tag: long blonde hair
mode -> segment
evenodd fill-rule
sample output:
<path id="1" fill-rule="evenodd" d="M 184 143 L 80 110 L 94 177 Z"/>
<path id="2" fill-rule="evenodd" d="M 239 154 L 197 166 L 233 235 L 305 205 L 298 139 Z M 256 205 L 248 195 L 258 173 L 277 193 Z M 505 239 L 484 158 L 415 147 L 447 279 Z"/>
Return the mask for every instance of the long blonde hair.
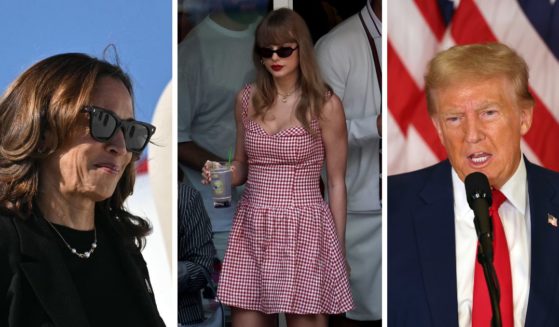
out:
<path id="1" fill-rule="evenodd" d="M 295 12 L 287 8 L 281 8 L 271 12 L 261 21 L 256 30 L 255 42 L 253 52 L 253 60 L 256 70 L 255 92 L 252 97 L 252 102 L 256 116 L 263 116 L 274 102 L 278 94 L 272 76 L 261 63 L 262 59 L 258 52 L 259 48 L 271 45 L 280 45 L 286 43 L 297 43 L 299 49 L 291 55 L 299 55 L 299 79 L 298 83 L 301 91 L 301 97 L 295 110 L 296 117 L 306 130 L 314 134 L 310 127 L 309 116 L 313 118 L 320 118 L 322 109 L 327 99 L 327 94 L 331 93 L 331 88 L 325 83 L 320 75 L 317 62 L 315 58 L 312 40 L 308 29 L 303 19 Z"/>

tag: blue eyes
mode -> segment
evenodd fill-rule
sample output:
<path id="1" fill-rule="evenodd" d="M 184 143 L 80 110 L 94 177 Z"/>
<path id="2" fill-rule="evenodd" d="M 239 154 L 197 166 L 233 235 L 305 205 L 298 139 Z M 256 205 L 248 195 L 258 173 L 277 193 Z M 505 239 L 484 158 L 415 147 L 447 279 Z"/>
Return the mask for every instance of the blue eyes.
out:
<path id="1" fill-rule="evenodd" d="M 459 125 L 465 118 L 466 115 L 462 114 L 457 114 L 459 115 L 454 115 L 448 116 L 444 118 L 445 123 L 450 125 L 455 126 Z M 498 110 L 485 110 L 479 113 L 479 119 L 482 121 L 490 121 L 496 117 L 498 116 L 499 112 Z"/>

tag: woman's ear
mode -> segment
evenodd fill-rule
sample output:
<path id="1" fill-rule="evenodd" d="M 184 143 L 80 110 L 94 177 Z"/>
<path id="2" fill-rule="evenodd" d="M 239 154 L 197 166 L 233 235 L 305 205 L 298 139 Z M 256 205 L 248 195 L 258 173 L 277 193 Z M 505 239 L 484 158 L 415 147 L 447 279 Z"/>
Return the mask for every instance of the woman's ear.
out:
<path id="1" fill-rule="evenodd" d="M 40 154 L 44 154 L 46 151 L 46 140 L 45 133 L 44 129 L 41 129 L 40 133 L 39 140 L 37 148 L 37 152 Z"/>

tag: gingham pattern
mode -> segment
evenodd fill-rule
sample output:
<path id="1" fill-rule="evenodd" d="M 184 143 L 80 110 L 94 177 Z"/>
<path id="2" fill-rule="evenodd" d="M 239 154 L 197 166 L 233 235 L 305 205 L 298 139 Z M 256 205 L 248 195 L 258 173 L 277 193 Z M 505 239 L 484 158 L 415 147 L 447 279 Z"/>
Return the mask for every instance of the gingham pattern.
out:
<path id="1" fill-rule="evenodd" d="M 298 314 L 335 314 L 345 312 L 352 308 L 352 300 L 344 262 L 333 219 L 328 204 L 322 199 L 319 188 L 319 177 L 324 158 L 324 151 L 318 121 L 312 120 L 311 127 L 318 133 L 314 137 L 301 127 L 288 128 L 273 135 L 267 134 L 260 125 L 247 117 L 247 109 L 251 86 L 246 86 L 243 95 L 243 122 L 245 129 L 245 148 L 250 169 L 243 197 L 238 206 L 229 240 L 218 291 L 220 299 L 229 306 L 264 312 L 268 314 L 282 312 Z"/>

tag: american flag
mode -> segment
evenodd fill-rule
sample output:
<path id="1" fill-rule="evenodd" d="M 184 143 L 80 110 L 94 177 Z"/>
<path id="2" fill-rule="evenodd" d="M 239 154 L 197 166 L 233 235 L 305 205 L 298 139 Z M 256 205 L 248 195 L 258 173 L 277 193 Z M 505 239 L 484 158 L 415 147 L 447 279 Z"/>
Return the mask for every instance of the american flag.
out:
<path id="1" fill-rule="evenodd" d="M 492 42 L 501 42 L 516 50 L 526 61 L 529 67 L 531 92 L 536 100 L 532 128 L 522 140 L 522 150 L 531 161 L 559 172 L 559 4 L 554 0 L 462 0 L 458 1 L 438 0 L 391 0 L 388 4 L 388 112 L 388 175 L 414 170 L 428 166 L 446 158 L 446 153 L 438 137 L 427 112 L 423 78 L 427 62 L 438 52 L 457 44 Z"/>

